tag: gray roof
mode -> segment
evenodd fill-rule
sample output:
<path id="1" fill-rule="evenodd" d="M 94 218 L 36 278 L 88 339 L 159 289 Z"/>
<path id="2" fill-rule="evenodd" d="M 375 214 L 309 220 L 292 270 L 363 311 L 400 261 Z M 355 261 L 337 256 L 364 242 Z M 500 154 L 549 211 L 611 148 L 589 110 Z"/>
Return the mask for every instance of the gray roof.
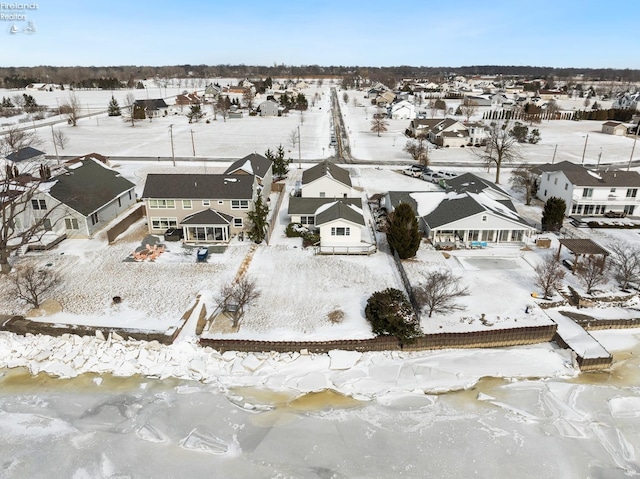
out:
<path id="1" fill-rule="evenodd" d="M 158 99 L 145 99 L 135 100 L 135 104 L 142 107 L 146 110 L 157 110 L 161 108 L 167 108 L 168 106 L 163 98 Z"/>
<path id="2" fill-rule="evenodd" d="M 316 225 L 320 225 L 339 219 L 343 219 L 357 224 L 364 225 L 364 219 L 361 213 L 357 212 L 355 209 L 341 201 L 335 201 L 335 203 L 320 213 L 316 215 Z"/>
<path id="3" fill-rule="evenodd" d="M 288 215 L 314 215 L 318 208 L 326 204 L 331 203 L 336 201 L 336 199 L 330 198 L 316 198 L 290 197 L 289 200 Z M 360 198 L 340 198 L 338 201 L 355 206 L 362 209 L 362 202 Z"/>
<path id="4" fill-rule="evenodd" d="M 40 156 L 45 155 L 45 153 L 41 151 L 29 146 L 18 150 L 6 156 L 7 159 L 13 162 L 18 162 L 31 159 Z"/>
<path id="5" fill-rule="evenodd" d="M 329 176 L 350 187 L 352 186 L 351 180 L 348 171 L 337 166 L 335 163 L 326 160 L 304 171 L 302 177 L 302 184 L 305 185 L 325 176 Z"/>
<path id="6" fill-rule="evenodd" d="M 482 197 L 488 198 L 486 195 L 466 192 L 461 196 L 444 200 L 429 214 L 422 218 L 431 230 L 471 216 L 484 212 L 489 212 L 497 216 L 507 220 L 514 221 L 526 226 L 532 226 L 528 222 L 517 213 L 514 207 L 510 200 L 499 201 L 491 200 L 500 205 L 492 208 L 490 205 L 495 203 L 483 203 L 476 198 Z M 500 206 L 509 211 L 501 211 Z"/>
<path id="7" fill-rule="evenodd" d="M 191 174 L 149 174 L 146 180 L 142 198 L 169 199 L 249 199 L 253 198 L 253 192 L 254 176 L 250 175 Z"/>
<path id="8" fill-rule="evenodd" d="M 539 170 L 546 173 L 551 172 L 562 171 L 572 184 L 579 187 L 640 187 L 640 174 L 634 171 L 609 170 L 601 171 L 592 171 L 582 166 L 566 161 L 555 164 L 547 164 L 539 166 Z"/>
<path id="9" fill-rule="evenodd" d="M 387 209 L 390 206 L 393 210 L 401 203 L 405 203 L 409 204 L 412 208 L 414 212 L 417 212 L 418 207 L 417 203 L 414 198 L 410 197 L 412 192 L 400 191 L 391 191 L 387 194 L 389 195 L 391 205 L 390 205 L 387 205 Z"/>
<path id="10" fill-rule="evenodd" d="M 272 165 L 272 161 L 261 155 L 254 153 L 234 162 L 223 174 L 232 174 L 240 170 L 244 171 L 250 174 L 253 174 L 263 179 L 268 172 Z M 250 164 L 250 171 L 243 168 L 248 161 Z"/>
<path id="11" fill-rule="evenodd" d="M 186 217 L 182 220 L 181 225 L 229 225 L 234 218 L 232 216 L 212 209 L 206 209 Z"/>
<path id="12" fill-rule="evenodd" d="M 106 167 L 101 163 L 93 159 L 87 159 L 80 162 L 81 166 L 67 168 L 65 172 L 50 179 L 56 183 L 49 189 L 48 193 L 62 203 L 85 216 L 88 216 L 134 187 L 136 185 L 120 175 L 120 173 Z"/>
<path id="13" fill-rule="evenodd" d="M 446 180 L 447 188 L 460 193 L 466 192 L 475 193 L 479 193 L 488 188 L 493 189 L 507 196 L 510 196 L 508 194 L 494 183 L 484 179 L 471 173 L 465 173 L 456 177 Z"/>

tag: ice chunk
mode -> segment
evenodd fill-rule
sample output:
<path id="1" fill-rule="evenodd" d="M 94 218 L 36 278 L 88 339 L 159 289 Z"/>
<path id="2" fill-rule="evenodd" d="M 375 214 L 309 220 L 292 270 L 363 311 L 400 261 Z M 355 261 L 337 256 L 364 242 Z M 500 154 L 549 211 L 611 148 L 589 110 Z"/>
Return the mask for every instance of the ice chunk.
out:
<path id="1" fill-rule="evenodd" d="M 204 431 L 200 431 L 195 427 L 186 438 L 182 440 L 180 444 L 183 448 L 193 450 L 205 452 L 218 455 L 227 453 L 229 449 L 228 444 L 219 438 L 208 432 Z"/>
<path id="2" fill-rule="evenodd" d="M 328 353 L 331 359 L 330 365 L 330 369 L 335 370 L 340 370 L 349 369 L 353 367 L 360 359 L 362 355 L 360 352 L 354 351 L 332 350 Z"/>

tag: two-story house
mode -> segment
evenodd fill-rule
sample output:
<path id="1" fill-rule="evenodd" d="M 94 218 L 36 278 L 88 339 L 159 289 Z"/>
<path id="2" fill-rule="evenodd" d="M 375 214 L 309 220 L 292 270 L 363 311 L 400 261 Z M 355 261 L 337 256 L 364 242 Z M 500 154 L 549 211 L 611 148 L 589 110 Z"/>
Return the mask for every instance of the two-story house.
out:
<path id="1" fill-rule="evenodd" d="M 163 234 L 167 229 L 174 228 L 182 229 L 185 242 L 198 243 L 228 242 L 233 236 L 245 230 L 248 212 L 254 210 L 254 205 L 259 193 L 258 179 L 255 175 L 243 174 L 148 174 L 142 197 L 145 202 L 149 229 L 149 234 Z"/>
<path id="2" fill-rule="evenodd" d="M 601 216 L 611 212 L 621 215 L 634 215 L 640 203 L 640 176 L 637 172 L 613 170 L 595 171 L 567 161 L 554 164 L 546 164 L 538 167 L 540 175 L 540 183 L 537 195 L 541 200 L 545 201 L 552 197 L 562 198 L 567 204 L 565 215 L 586 216 Z"/>
<path id="3" fill-rule="evenodd" d="M 253 175 L 257 178 L 257 182 L 260 188 L 260 192 L 266 200 L 272 191 L 273 175 L 273 165 L 272 161 L 261 155 L 253 153 L 236 161 L 230 165 L 224 173 L 226 175 Z"/>

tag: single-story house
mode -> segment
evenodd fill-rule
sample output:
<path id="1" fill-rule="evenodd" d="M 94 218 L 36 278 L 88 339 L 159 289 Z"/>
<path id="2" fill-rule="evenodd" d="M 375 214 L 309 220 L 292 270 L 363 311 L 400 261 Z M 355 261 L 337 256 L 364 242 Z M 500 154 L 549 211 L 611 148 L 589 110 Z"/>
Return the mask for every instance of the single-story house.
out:
<path id="1" fill-rule="evenodd" d="M 66 163 L 60 173 L 41 183 L 38 190 L 31 199 L 31 208 L 26 210 L 22 220 L 23 226 L 31 225 L 45 217 L 44 228 L 59 233 L 65 233 L 68 238 L 91 238 L 106 225 L 126 211 L 136 203 L 135 184 L 125 178 L 117 171 L 112 169 L 91 154 Z"/>
<path id="2" fill-rule="evenodd" d="M 257 109 L 261 116 L 278 116 L 280 111 L 280 105 L 276 102 L 272 100 L 266 100 L 258 105 Z"/>
<path id="3" fill-rule="evenodd" d="M 359 254 L 375 252 L 375 245 L 362 241 L 362 234 L 365 224 L 361 209 L 354 206 L 338 200 L 320 207 L 316 214 L 316 226 L 319 230 L 320 236 L 319 252 L 323 254 Z"/>

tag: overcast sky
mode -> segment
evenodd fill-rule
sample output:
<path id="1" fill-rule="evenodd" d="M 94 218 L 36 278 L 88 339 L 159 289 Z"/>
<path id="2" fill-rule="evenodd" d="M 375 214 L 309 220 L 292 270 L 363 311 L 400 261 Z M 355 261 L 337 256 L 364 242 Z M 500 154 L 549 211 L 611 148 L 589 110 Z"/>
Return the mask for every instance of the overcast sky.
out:
<path id="1" fill-rule="evenodd" d="M 36 10 L 19 10 L 6 7 L 29 0 L 6 0 L 0 4 L 1 49 L 0 61 L 3 66 L 57 65 L 71 66 L 207 64 L 294 65 L 347 65 L 378 66 L 411 65 L 415 66 L 526 65 L 561 67 L 640 68 L 640 42 L 637 32 L 640 21 L 640 1 L 618 3 L 584 0 L 547 2 L 410 0 L 383 1 L 373 0 L 262 0 L 172 0 L 36 0 Z M 24 32 L 30 25 L 36 29 L 34 33 Z"/>

